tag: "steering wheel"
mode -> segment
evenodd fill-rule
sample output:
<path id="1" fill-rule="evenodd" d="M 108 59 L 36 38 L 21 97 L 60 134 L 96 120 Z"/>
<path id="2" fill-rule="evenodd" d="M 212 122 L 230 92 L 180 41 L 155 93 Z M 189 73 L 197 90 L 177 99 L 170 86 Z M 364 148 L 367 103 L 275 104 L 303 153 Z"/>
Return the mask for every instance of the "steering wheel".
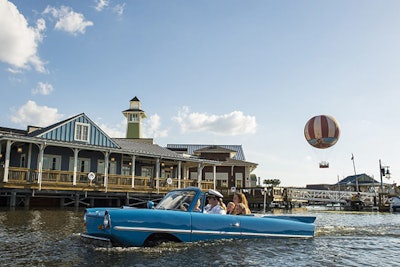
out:
<path id="1" fill-rule="evenodd" d="M 187 202 L 183 202 L 181 205 L 182 208 L 183 206 L 183 209 L 187 211 L 189 207 L 189 204 Z"/>
<path id="2" fill-rule="evenodd" d="M 185 202 L 182 203 L 182 207 L 184 207 L 187 211 L 189 207 L 189 203 Z"/>

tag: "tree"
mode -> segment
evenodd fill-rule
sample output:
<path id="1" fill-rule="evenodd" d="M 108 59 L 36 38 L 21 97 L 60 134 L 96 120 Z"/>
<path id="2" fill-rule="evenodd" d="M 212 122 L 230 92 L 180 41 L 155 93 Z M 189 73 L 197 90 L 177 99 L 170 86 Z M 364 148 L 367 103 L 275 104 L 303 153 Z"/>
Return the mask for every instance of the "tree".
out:
<path id="1" fill-rule="evenodd" d="M 264 185 L 271 186 L 279 186 L 281 182 L 279 179 L 265 179 L 263 182 Z"/>

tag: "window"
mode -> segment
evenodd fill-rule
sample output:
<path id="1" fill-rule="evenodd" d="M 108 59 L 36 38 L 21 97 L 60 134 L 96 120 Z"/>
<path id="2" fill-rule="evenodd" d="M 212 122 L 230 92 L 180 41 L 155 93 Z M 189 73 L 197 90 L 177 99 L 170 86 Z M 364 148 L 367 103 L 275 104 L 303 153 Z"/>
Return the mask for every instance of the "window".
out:
<path id="1" fill-rule="evenodd" d="M 172 173 L 171 169 L 162 169 L 161 172 L 161 177 L 164 178 L 170 178 L 172 177 Z"/>
<path id="2" fill-rule="evenodd" d="M 131 109 L 139 109 L 140 107 L 140 103 L 137 101 L 131 101 L 130 106 Z"/>
<path id="3" fill-rule="evenodd" d="M 151 167 L 142 167 L 141 170 L 141 176 L 145 177 L 149 177 L 152 178 L 153 168 Z"/>
<path id="4" fill-rule="evenodd" d="M 243 186 L 243 174 L 241 173 L 235 173 L 235 186 L 238 188 L 242 188 Z"/>
<path id="5" fill-rule="evenodd" d="M 193 180 L 197 180 L 198 179 L 197 174 L 197 172 L 190 172 L 190 179 Z"/>
<path id="6" fill-rule="evenodd" d="M 104 160 L 98 160 L 97 165 L 97 173 L 105 174 L 103 173 L 105 173 L 105 165 Z"/>
<path id="7" fill-rule="evenodd" d="M 205 180 L 208 181 L 213 181 L 214 179 L 214 173 L 212 172 L 205 172 Z"/>
<path id="8" fill-rule="evenodd" d="M 138 122 L 139 120 L 139 115 L 137 114 L 129 114 L 129 121 L 132 122 Z"/>
<path id="9" fill-rule="evenodd" d="M 131 170 L 131 166 L 129 164 L 125 164 L 125 161 L 122 167 L 122 175 L 129 176 L 127 175 L 131 175 L 132 171 Z"/>
<path id="10" fill-rule="evenodd" d="M 108 173 L 111 174 L 116 174 L 117 164 L 117 162 L 115 161 L 109 161 L 109 166 Z M 105 164 L 104 160 L 98 160 L 97 167 L 97 172 L 103 174 L 105 173 Z"/>
<path id="11" fill-rule="evenodd" d="M 43 169 L 48 170 L 60 170 L 61 168 L 61 156 L 49 155 L 44 155 L 43 158 Z"/>
<path id="12" fill-rule="evenodd" d="M 117 162 L 115 161 L 110 161 L 109 164 L 109 174 L 117 174 Z"/>
<path id="13" fill-rule="evenodd" d="M 77 122 L 75 125 L 75 140 L 80 141 L 88 142 L 89 140 L 89 124 L 86 124 Z"/>
<path id="14" fill-rule="evenodd" d="M 90 159 L 86 158 L 78 158 L 77 165 L 77 172 L 83 172 L 81 173 L 89 172 L 90 170 Z M 74 158 L 72 157 L 70 157 L 69 164 L 69 170 L 72 171 L 73 171 L 74 163 Z"/>
<path id="15" fill-rule="evenodd" d="M 216 175 L 216 182 L 218 187 L 228 187 L 228 180 L 229 174 L 227 173 L 221 173 L 217 172 Z"/>

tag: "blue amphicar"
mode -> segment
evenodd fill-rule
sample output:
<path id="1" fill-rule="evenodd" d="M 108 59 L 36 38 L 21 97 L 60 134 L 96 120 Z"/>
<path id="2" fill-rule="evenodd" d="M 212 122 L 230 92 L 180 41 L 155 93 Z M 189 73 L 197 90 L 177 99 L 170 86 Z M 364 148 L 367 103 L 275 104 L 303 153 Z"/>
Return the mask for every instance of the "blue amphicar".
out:
<path id="1" fill-rule="evenodd" d="M 86 208 L 84 216 L 84 220 L 87 232 L 80 235 L 83 239 L 102 243 L 106 242 L 110 246 L 121 246 L 125 247 L 138 246 L 154 246 L 164 242 L 192 242 L 208 240 L 239 238 L 314 238 L 315 227 L 314 223 L 316 216 L 279 216 L 258 214 L 242 215 L 210 214 L 203 212 L 209 192 L 204 192 L 195 187 L 170 191 L 155 207 L 152 202 L 148 202 L 148 209 L 127 207 L 117 208 Z"/>

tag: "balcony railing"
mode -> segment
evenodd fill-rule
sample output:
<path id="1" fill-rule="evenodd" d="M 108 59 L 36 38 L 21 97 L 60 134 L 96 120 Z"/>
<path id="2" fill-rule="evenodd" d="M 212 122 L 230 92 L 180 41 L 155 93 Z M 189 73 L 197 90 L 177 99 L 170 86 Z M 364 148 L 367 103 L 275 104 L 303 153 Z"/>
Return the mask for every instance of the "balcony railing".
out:
<path id="1" fill-rule="evenodd" d="M 88 173 L 84 173 L 80 172 L 76 173 L 76 185 L 74 185 L 74 176 L 72 171 L 48 170 L 43 170 L 41 178 L 41 189 L 57 189 L 92 190 L 112 192 L 112 191 L 119 192 L 121 191 L 128 192 L 142 191 L 147 192 L 151 191 L 166 192 L 179 187 L 179 178 L 155 178 L 140 176 L 135 176 L 132 183 L 132 175 L 124 175 L 112 174 L 108 175 L 108 181 L 105 186 L 105 178 L 104 174 L 96 173 L 95 178 L 91 181 L 88 177 Z M 4 183 L 3 186 L 12 187 L 12 186 L 36 189 L 39 187 L 39 171 L 25 168 L 10 167 L 8 174 L 8 183 Z M 180 187 L 185 188 L 191 186 L 199 186 L 198 180 L 180 179 Z M 214 188 L 213 182 L 202 180 L 200 183 L 200 188 L 206 190 Z M 0 180 L 3 181 L 4 170 L 0 170 L 1 175 Z"/>

